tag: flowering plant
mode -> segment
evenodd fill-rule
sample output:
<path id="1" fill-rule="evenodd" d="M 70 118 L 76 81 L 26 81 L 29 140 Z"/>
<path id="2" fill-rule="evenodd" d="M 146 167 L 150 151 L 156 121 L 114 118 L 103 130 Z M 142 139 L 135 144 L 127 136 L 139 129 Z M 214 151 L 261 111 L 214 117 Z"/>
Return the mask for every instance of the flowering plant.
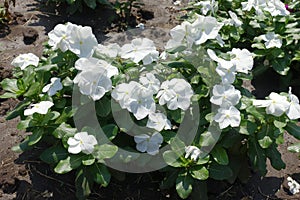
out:
<path id="1" fill-rule="evenodd" d="M 175 185 L 180 198 L 187 198 L 195 187 L 200 188 L 201 195 L 206 196 L 206 179 L 226 180 L 230 182 L 243 178 L 242 174 L 248 173 L 248 158 L 251 162 L 252 168 L 259 170 L 262 175 L 266 175 L 266 159 L 270 160 L 273 167 L 279 170 L 286 167 L 276 146 L 282 143 L 285 131 L 300 140 L 300 127 L 296 125 L 300 115 L 299 99 L 292 92 L 292 88 L 280 94 L 273 92 L 264 100 L 257 100 L 243 84 L 244 80 L 252 80 L 252 67 L 258 68 L 262 57 L 273 55 L 267 47 L 278 50 L 279 41 L 277 33 L 267 33 L 259 38 L 267 43 L 261 51 L 263 55 L 246 45 L 236 45 L 242 42 L 249 43 L 250 38 L 242 38 L 244 31 L 242 27 L 254 29 L 251 24 L 258 23 L 259 18 L 252 21 L 241 18 L 243 12 L 256 12 L 259 17 L 270 15 L 287 15 L 288 13 L 279 1 L 273 5 L 254 3 L 259 1 L 234 2 L 234 7 L 239 15 L 232 11 L 224 12 L 222 5 L 226 2 L 219 0 L 220 10 L 216 8 L 217 3 L 205 4 L 202 0 L 198 6 L 203 14 L 195 14 L 188 20 L 177 26 L 170 31 L 171 38 L 166 45 L 164 52 L 158 52 L 152 40 L 145 38 L 135 38 L 128 44 L 121 46 L 117 44 L 102 45 L 98 43 L 90 27 L 84 27 L 70 23 L 57 25 L 48 35 L 49 39 L 42 58 L 38 58 L 32 54 L 19 55 L 12 63 L 15 67 L 13 78 L 2 80 L 1 85 L 6 92 L 0 98 L 18 98 L 23 99 L 13 111 L 8 114 L 7 120 L 20 116 L 19 128 L 33 133 L 13 150 L 27 150 L 38 144 L 44 144 L 45 150 L 40 156 L 41 160 L 54 166 L 54 171 L 61 174 L 76 170 L 77 197 L 84 200 L 90 193 L 94 183 L 108 186 L 111 176 L 111 169 L 127 172 L 139 173 L 160 170 L 165 176 L 160 188 L 167 188 Z"/>

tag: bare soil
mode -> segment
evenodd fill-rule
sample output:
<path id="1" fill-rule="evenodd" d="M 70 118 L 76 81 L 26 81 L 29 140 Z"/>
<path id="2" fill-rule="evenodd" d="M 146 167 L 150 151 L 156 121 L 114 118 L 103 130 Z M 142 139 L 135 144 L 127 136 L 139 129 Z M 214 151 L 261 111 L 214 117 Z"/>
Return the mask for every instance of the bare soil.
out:
<path id="1" fill-rule="evenodd" d="M 113 21 L 115 15 L 111 10 L 101 7 L 94 10 L 89 10 L 70 16 L 64 12 L 65 8 L 46 5 L 43 1 L 31 0 L 17 0 L 15 7 L 10 7 L 13 19 L 9 24 L 0 26 L 0 81 L 11 76 L 12 67 L 10 63 L 18 54 L 32 52 L 39 56 L 42 56 L 43 44 L 47 39 L 47 34 L 57 24 L 69 21 L 78 24 L 91 26 L 99 42 L 115 41 L 125 42 L 135 35 L 144 36 L 153 39 L 158 47 L 162 48 L 169 37 L 168 31 L 178 23 L 178 18 L 185 13 L 179 7 L 174 5 L 172 0 L 163 0 L 157 1 L 143 0 L 144 6 L 139 10 L 135 10 L 132 24 L 145 23 L 145 30 L 133 29 L 124 33 L 116 33 L 116 21 Z M 11 99 L 5 100 L 0 98 L 0 200 L 31 200 L 35 199 L 42 200 L 48 199 L 61 200 L 75 199 L 74 174 L 58 175 L 53 172 L 50 167 L 41 162 L 38 157 L 43 147 L 33 149 L 25 153 L 15 153 L 10 149 L 17 144 L 28 134 L 16 129 L 18 118 L 7 122 L 5 118 L 6 113 L 15 107 L 18 101 Z M 257 200 L 270 199 L 300 199 L 300 195 L 292 195 L 287 191 L 286 176 L 291 176 L 300 183 L 300 162 L 297 156 L 286 151 L 288 145 L 296 141 L 293 137 L 286 136 L 286 142 L 279 147 L 286 165 L 286 169 L 279 171 L 274 170 L 268 163 L 268 173 L 266 177 L 262 178 L 254 172 L 248 183 L 237 182 L 232 185 L 225 183 L 209 183 L 210 199 L 240 199 L 247 200 L 253 199 Z M 97 187 L 89 199 L 126 199 L 130 200 L 141 199 L 180 199 L 174 189 L 161 191 L 158 185 L 162 177 L 157 171 L 149 174 L 128 174 L 125 180 L 121 181 L 113 178 L 108 188 Z M 263 95 L 270 87 L 270 80 L 262 79 L 256 86 L 256 92 Z M 0 89 L 0 94 L 4 92 Z"/>

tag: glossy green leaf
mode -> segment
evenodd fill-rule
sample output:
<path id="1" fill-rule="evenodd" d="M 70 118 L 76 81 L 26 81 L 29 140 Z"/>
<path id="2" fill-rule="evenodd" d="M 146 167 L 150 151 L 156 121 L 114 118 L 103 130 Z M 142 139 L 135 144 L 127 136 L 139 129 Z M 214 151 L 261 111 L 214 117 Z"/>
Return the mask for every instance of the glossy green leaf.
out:
<path id="1" fill-rule="evenodd" d="M 196 179 L 201 180 L 205 180 L 209 178 L 209 172 L 204 166 L 198 165 L 199 166 L 195 166 L 191 168 L 191 176 Z"/>
<path id="2" fill-rule="evenodd" d="M 92 175 L 93 173 L 94 177 L 94 181 L 99 184 L 100 184 L 105 187 L 108 186 L 109 183 L 111 178 L 111 175 L 109 171 L 105 165 L 96 163 L 89 168 L 89 169 Z"/>
<path id="3" fill-rule="evenodd" d="M 53 131 L 52 135 L 57 138 L 60 139 L 64 137 L 66 135 L 72 136 L 73 135 L 77 132 L 77 129 L 76 128 L 72 128 L 69 124 L 67 124 L 64 122 L 60 124 L 59 127 L 58 127 Z"/>
<path id="4" fill-rule="evenodd" d="M 262 139 L 258 140 L 259 145 L 264 149 L 268 148 L 273 142 L 271 138 L 268 136 L 264 136 Z"/>
<path id="5" fill-rule="evenodd" d="M 300 153 L 300 142 L 298 143 L 296 143 L 292 145 L 288 146 L 288 149 L 287 147 L 288 151 L 295 153 Z"/>
<path id="6" fill-rule="evenodd" d="M 209 172 L 209 177 L 212 178 L 216 180 L 225 180 L 229 178 L 233 175 L 233 173 L 230 167 L 229 166 L 221 165 L 218 164 L 213 162 L 208 168 Z"/>
<path id="7" fill-rule="evenodd" d="M 163 157 L 165 161 L 169 166 L 175 167 L 179 167 L 183 164 L 180 161 L 179 156 L 174 152 L 170 150 L 169 151 L 165 151 L 163 154 Z"/>
<path id="8" fill-rule="evenodd" d="M 59 162 L 54 169 L 55 172 L 59 174 L 64 174 L 73 170 L 77 168 L 81 165 L 82 161 L 82 158 L 85 156 L 84 155 L 79 155 L 81 154 L 77 155 L 71 155 L 66 158 L 67 159 L 61 160 Z"/>
<path id="9" fill-rule="evenodd" d="M 289 133 L 289 134 L 293 136 L 297 139 L 300 140 L 300 126 L 299 126 L 296 124 L 291 122 L 290 121 L 284 129 Z"/>
<path id="10" fill-rule="evenodd" d="M 47 149 L 40 155 L 40 159 L 44 162 L 50 164 L 58 163 L 61 159 L 62 160 L 66 159 L 69 154 L 67 150 L 63 147 L 60 145 L 55 145 L 57 146 L 53 146 Z"/>
<path id="11" fill-rule="evenodd" d="M 103 145 L 97 146 L 96 146 L 94 150 L 93 155 L 96 159 L 101 160 L 111 158 L 117 153 L 118 149 L 118 147 L 114 145 L 104 144 Z"/>
<path id="12" fill-rule="evenodd" d="M 227 153 L 225 149 L 219 146 L 215 146 L 211 152 L 211 154 L 213 158 L 218 164 L 223 165 L 228 165 L 229 161 Z"/>
<path id="13" fill-rule="evenodd" d="M 179 175 L 176 180 L 176 190 L 178 194 L 182 199 L 186 199 L 190 194 L 192 191 L 192 187 L 193 181 L 192 177 L 188 174 L 179 174 Z"/>

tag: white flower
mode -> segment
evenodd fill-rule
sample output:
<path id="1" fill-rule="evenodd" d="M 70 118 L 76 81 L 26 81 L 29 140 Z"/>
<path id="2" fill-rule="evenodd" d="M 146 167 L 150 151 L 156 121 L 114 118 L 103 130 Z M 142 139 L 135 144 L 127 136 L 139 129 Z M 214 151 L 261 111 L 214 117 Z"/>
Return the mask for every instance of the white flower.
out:
<path id="1" fill-rule="evenodd" d="M 110 79 L 107 75 L 107 71 L 103 68 L 93 68 L 98 70 L 97 71 L 93 70 L 86 70 L 79 73 L 78 73 L 74 79 L 74 83 L 79 85 L 79 89 L 82 94 L 90 96 L 94 101 L 98 100 L 102 98 L 106 92 L 110 91 L 112 87 L 112 83 Z"/>
<path id="2" fill-rule="evenodd" d="M 289 188 L 289 191 L 294 195 L 300 192 L 300 184 L 296 181 L 290 177 L 287 177 L 288 184 Z"/>
<path id="3" fill-rule="evenodd" d="M 253 55 L 246 49 L 242 49 L 233 48 L 230 54 L 235 56 L 231 60 L 231 62 L 236 66 L 236 70 L 237 72 L 248 73 L 248 71 L 252 69 L 254 63 L 253 59 Z"/>
<path id="4" fill-rule="evenodd" d="M 194 4 L 194 6 L 201 6 L 201 13 L 204 15 L 208 15 L 206 14 L 210 11 L 214 12 L 214 8 L 215 0 L 209 1 L 210 0 L 206 1 L 201 1 Z"/>
<path id="5" fill-rule="evenodd" d="M 219 63 L 216 69 L 216 73 L 217 72 L 220 77 L 221 75 L 222 83 L 223 84 L 231 84 L 235 81 L 236 73 L 236 68 L 233 64 L 231 67 L 227 68 L 223 68 L 220 63 Z"/>
<path id="6" fill-rule="evenodd" d="M 108 78 L 110 78 L 115 75 L 118 75 L 118 68 L 112 65 L 104 60 L 91 57 L 92 58 L 82 58 L 78 59 L 75 63 L 75 67 L 77 70 L 86 71 L 94 71 L 96 74 L 98 70 L 99 69 L 105 69 L 107 74 Z"/>
<path id="7" fill-rule="evenodd" d="M 159 104 L 162 105 L 167 104 L 167 107 L 171 110 L 175 110 L 179 108 L 183 110 L 187 110 L 190 105 L 191 101 L 191 98 L 193 94 L 193 91 L 190 84 L 186 81 L 183 79 L 173 78 L 175 79 L 168 80 L 163 82 L 159 91 L 156 97 L 159 98 Z"/>
<path id="8" fill-rule="evenodd" d="M 148 121 L 146 127 L 155 129 L 156 130 L 160 132 L 161 131 L 164 129 L 165 130 L 171 129 L 171 124 L 169 120 L 168 121 L 167 116 L 162 113 L 150 113 L 148 117 Z"/>
<path id="9" fill-rule="evenodd" d="M 209 16 L 207 16 L 197 15 L 198 18 L 194 21 L 192 25 L 194 29 L 196 37 L 195 40 L 195 44 L 198 45 L 204 43 L 209 39 L 215 39 L 218 35 L 219 30 L 222 28 L 223 24 L 224 23 L 221 23 L 217 22 L 216 18 Z"/>
<path id="10" fill-rule="evenodd" d="M 51 101 L 41 101 L 40 103 L 34 104 L 31 105 L 31 108 L 29 108 L 25 110 L 24 111 L 24 115 L 27 116 L 34 114 L 34 113 L 45 114 L 49 111 L 47 110 L 54 105 Z"/>
<path id="11" fill-rule="evenodd" d="M 135 136 L 134 135 L 134 140 L 137 144 L 136 145 L 137 150 L 141 152 L 146 152 L 151 155 L 155 155 L 159 152 L 159 148 L 163 141 L 163 137 L 162 136 L 159 132 L 156 132 L 151 136 L 144 134 L 139 135 Z"/>
<path id="12" fill-rule="evenodd" d="M 139 87 L 139 83 L 134 81 L 132 81 L 128 83 L 123 83 L 116 86 L 112 92 L 111 94 L 112 98 L 113 98 L 117 101 L 118 101 L 122 109 L 128 108 L 131 101 L 131 99 L 132 91 L 136 91 L 137 90 L 136 87 Z"/>
<path id="13" fill-rule="evenodd" d="M 147 38 L 136 38 L 135 40 L 134 38 L 130 44 L 126 44 L 121 47 L 121 57 L 127 59 L 131 59 L 133 62 L 138 63 L 141 61 L 143 61 L 144 66 L 145 65 L 149 64 L 158 59 L 159 53 L 156 49 L 155 45 L 154 45 L 153 41 Z"/>
<path id="14" fill-rule="evenodd" d="M 223 129 L 229 126 L 229 125 L 232 127 L 238 127 L 240 124 L 241 118 L 239 110 L 234 107 L 235 106 L 231 106 L 228 108 L 224 108 L 222 107 L 218 109 L 218 113 L 214 116 L 214 120 L 219 123 L 220 130 L 221 129 Z"/>
<path id="15" fill-rule="evenodd" d="M 229 23 L 232 25 L 237 26 L 235 27 L 240 27 L 242 25 L 242 21 L 238 19 L 237 15 L 233 12 L 232 11 L 228 11 L 229 15 L 230 15 L 231 19 Z"/>
<path id="16" fill-rule="evenodd" d="M 265 34 L 258 37 L 258 39 L 261 39 L 265 41 L 265 46 L 267 49 L 272 48 L 274 47 L 281 48 L 282 44 L 282 38 L 281 40 L 280 35 L 276 34 L 273 32 L 269 32 Z"/>
<path id="17" fill-rule="evenodd" d="M 67 142 L 69 146 L 68 148 L 68 152 L 73 154 L 77 154 L 81 152 L 85 153 L 86 154 L 90 154 L 93 152 L 94 148 L 94 147 L 97 143 L 96 137 L 92 135 L 88 135 L 88 133 L 86 132 L 79 132 L 74 135 L 74 137 L 70 137 Z"/>
<path id="18" fill-rule="evenodd" d="M 293 94 L 292 95 L 291 88 L 290 86 L 289 91 L 289 101 L 290 99 L 288 110 L 287 108 L 286 113 L 289 118 L 293 120 L 294 119 L 299 119 L 300 117 L 300 109 L 299 100 L 297 96 Z"/>
<path id="19" fill-rule="evenodd" d="M 80 26 L 75 26 L 75 27 L 71 33 L 71 40 L 69 50 L 76 54 L 77 55 L 81 58 L 86 57 L 91 57 L 94 52 L 95 47 L 97 47 L 98 43 L 96 38 L 92 31 L 91 27 L 85 26 L 84 27 Z"/>
<path id="20" fill-rule="evenodd" d="M 192 29 L 193 29 L 192 24 L 186 21 L 184 21 L 184 22 L 170 30 L 171 39 L 168 41 L 165 48 L 168 49 L 170 49 L 185 45 L 190 49 L 195 41 L 195 36 Z"/>
<path id="21" fill-rule="evenodd" d="M 127 110 L 131 112 L 135 117 L 138 120 L 140 120 L 148 116 L 149 114 L 154 112 L 156 108 L 156 105 L 154 100 L 152 91 L 140 84 L 138 84 L 131 92 L 130 98 L 130 102 L 128 106 L 127 105 Z"/>
<path id="22" fill-rule="evenodd" d="M 52 95 L 57 94 L 55 93 L 63 88 L 61 81 L 61 79 L 56 77 L 52 77 L 54 78 L 51 78 L 51 83 L 46 85 L 42 90 L 42 92 L 45 92 L 43 93 L 47 92 L 49 96 L 54 96 Z"/>
<path id="23" fill-rule="evenodd" d="M 277 16 L 279 15 L 284 16 L 289 15 L 289 11 L 285 9 L 285 7 L 284 3 L 279 0 L 248 0 L 248 2 L 242 2 L 242 9 L 248 11 L 250 11 L 253 7 L 255 10 L 257 15 L 263 15 L 263 11 L 267 11 L 273 16 Z"/>
<path id="24" fill-rule="evenodd" d="M 20 67 L 21 69 L 22 70 L 23 70 L 28 66 L 30 65 L 37 66 L 39 62 L 39 58 L 35 55 L 31 53 L 27 53 L 29 54 L 21 54 L 15 58 L 13 60 L 11 64 L 16 67 Z"/>
<path id="25" fill-rule="evenodd" d="M 213 88 L 213 95 L 210 99 L 210 102 L 216 105 L 218 105 L 222 107 L 226 107 L 233 106 L 239 103 L 240 97 L 241 99 L 241 95 L 240 91 L 235 89 L 233 85 L 215 85 Z"/>
<path id="26" fill-rule="evenodd" d="M 201 151 L 200 150 L 198 147 L 194 146 L 188 146 L 186 147 L 185 148 L 185 158 L 192 157 L 190 158 L 194 161 L 198 161 L 197 160 L 200 156 Z"/>
<path id="27" fill-rule="evenodd" d="M 48 33 L 49 40 L 48 43 L 54 50 L 59 49 L 64 52 L 70 49 L 70 43 L 72 40 L 71 32 L 72 32 L 76 25 L 73 24 L 69 22 L 66 24 L 59 24 L 55 26 L 53 30 Z"/>
<path id="28" fill-rule="evenodd" d="M 289 102 L 288 102 L 286 97 L 273 92 L 269 95 L 269 99 L 267 100 L 253 100 L 253 105 L 259 107 L 266 107 L 266 112 L 267 114 L 271 114 L 275 116 L 280 116 L 285 112 L 286 112 L 289 107 Z"/>
<path id="29" fill-rule="evenodd" d="M 108 57 L 113 58 L 117 57 L 119 54 L 121 50 L 121 48 L 118 44 L 114 43 L 106 45 L 105 46 L 100 44 L 95 48 L 95 52 L 101 54 L 102 54 Z"/>
<path id="30" fill-rule="evenodd" d="M 95 36 L 92 32 L 92 28 L 87 26 L 83 27 L 79 25 L 76 25 L 69 22 L 66 24 L 60 24 L 55 27 L 54 30 L 50 31 L 48 35 L 49 36 L 49 40 L 48 44 L 54 49 L 60 49 L 64 52 L 68 50 L 72 51 L 74 53 L 80 57 L 91 57 L 94 51 L 94 49 L 98 44 L 97 40 Z"/>
<path id="31" fill-rule="evenodd" d="M 159 91 L 160 87 L 160 81 L 151 73 L 147 73 L 146 75 L 139 78 L 139 82 L 147 88 L 153 92 L 153 94 L 155 94 Z"/>

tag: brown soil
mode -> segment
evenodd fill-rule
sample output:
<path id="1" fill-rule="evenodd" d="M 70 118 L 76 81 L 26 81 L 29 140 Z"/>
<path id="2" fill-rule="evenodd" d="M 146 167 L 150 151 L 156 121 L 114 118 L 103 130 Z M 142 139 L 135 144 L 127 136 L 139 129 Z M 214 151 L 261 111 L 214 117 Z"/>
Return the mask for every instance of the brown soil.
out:
<path id="1" fill-rule="evenodd" d="M 142 0 L 145 5 L 141 10 L 135 10 L 135 17 L 132 24 L 143 22 L 146 27 L 144 31 L 134 29 L 125 33 L 114 33 L 116 23 L 110 20 L 114 13 L 109 9 L 99 8 L 70 16 L 63 12 L 65 8 L 45 5 L 42 1 L 32 0 L 16 0 L 16 6 L 10 8 L 13 19 L 8 25 L 1 25 L 0 30 L 0 81 L 11 76 L 12 67 L 10 63 L 18 54 L 32 52 L 41 57 L 44 42 L 47 40 L 47 34 L 56 24 L 70 21 L 78 24 L 91 26 L 99 42 L 110 41 L 127 41 L 135 34 L 146 36 L 153 39 L 160 49 L 168 38 L 168 30 L 176 25 L 178 17 L 184 13 L 174 6 L 172 0 L 162 0 L 158 1 Z M 10 99 L 6 100 L 0 99 L 0 200 L 23 199 L 65 199 L 75 199 L 74 174 L 60 175 L 54 174 L 50 167 L 40 162 L 38 158 L 41 148 L 36 148 L 28 152 L 20 154 L 14 152 L 10 149 L 20 142 L 28 134 L 15 129 L 19 119 L 5 121 L 5 114 L 16 106 L 17 100 Z M 293 199 L 300 199 L 299 195 L 290 196 L 285 180 L 287 176 L 291 176 L 300 182 L 300 163 L 297 156 L 286 151 L 287 146 L 296 141 L 292 138 L 287 136 L 286 143 L 279 147 L 287 168 L 278 172 L 268 165 L 268 175 L 262 179 L 256 173 L 247 184 L 237 183 L 231 185 L 225 184 L 215 187 L 214 183 L 209 184 L 212 199 Z M 113 179 L 108 188 L 97 187 L 89 199 L 179 199 L 174 190 L 160 191 L 159 187 L 160 173 L 154 172 L 150 174 L 128 174 L 125 181 L 120 181 Z M 258 91 L 264 91 L 264 88 L 257 88 Z M 211 188 L 222 188 L 217 190 Z M 4 92 L 0 89 L 0 94 Z"/>

